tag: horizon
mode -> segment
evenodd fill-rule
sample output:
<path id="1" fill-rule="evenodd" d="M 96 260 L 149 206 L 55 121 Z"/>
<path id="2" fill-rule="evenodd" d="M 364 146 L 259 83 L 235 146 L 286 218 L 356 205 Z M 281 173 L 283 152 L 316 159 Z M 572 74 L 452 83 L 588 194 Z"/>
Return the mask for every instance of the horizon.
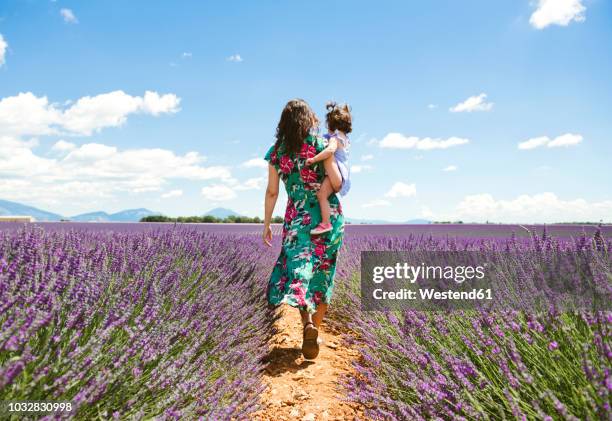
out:
<path id="1" fill-rule="evenodd" d="M 612 225 L 612 221 L 559 221 L 548 223 L 532 223 L 510 222 L 487 221 L 483 222 L 457 220 L 453 221 L 435 220 L 430 220 L 423 218 L 409 218 L 399 221 L 394 221 L 382 219 L 353 218 L 349 216 L 346 220 L 348 224 L 361 225 L 379 225 L 383 226 L 388 225 L 502 225 L 517 226 L 526 225 L 530 226 L 563 225 L 598 225 L 605 226 Z M 38 211 L 54 214 L 62 218 L 62 222 L 68 222 L 109 223 L 132 223 L 136 221 L 72 221 L 68 218 L 74 218 L 87 215 L 101 213 L 111 216 L 132 211 L 147 211 L 153 216 L 167 216 L 172 218 L 187 217 L 198 217 L 210 215 L 216 211 L 227 211 L 234 216 L 252 218 L 259 217 L 259 215 L 249 215 L 241 214 L 230 208 L 222 207 L 216 207 L 200 213 L 189 214 L 174 216 L 170 216 L 158 211 L 145 208 L 134 208 L 122 209 L 115 212 L 110 212 L 103 210 L 96 210 L 73 215 L 65 215 L 46 209 L 41 209 L 34 207 Z M 10 214 L 4 215 L 0 214 L 0 217 L 31 217 L 31 215 L 24 215 Z M 33 207 L 25 203 L 11 202 L 22 206 Z M 35 220 L 34 222 L 55 222 L 49 221 Z M 279 213 L 273 217 L 283 217 Z M 1 197 L 0 201 L 4 201 Z M 418 223 L 415 221 L 423 221 Z"/>
<path id="2" fill-rule="evenodd" d="M 195 209 L 230 208 L 241 214 L 262 216 L 267 165 L 262 159 L 273 138 L 282 107 L 292 97 L 303 96 L 324 121 L 324 103 L 330 99 L 350 102 L 354 116 L 351 151 L 352 191 L 341 199 L 347 218 L 399 222 L 404 219 L 496 221 L 503 223 L 550 223 L 560 220 L 603 220 L 612 215 L 609 166 L 612 98 L 602 93 L 612 91 L 612 4 L 595 0 L 575 0 L 547 6 L 529 1 L 405 4 L 399 1 L 382 6 L 363 2 L 312 2 L 307 5 L 240 2 L 236 5 L 189 2 L 180 5 L 136 2 L 6 1 L 0 11 L 0 164 L 0 198 L 72 216 L 102 209 L 109 213 L 132 208 L 150 208 L 169 216 L 196 214 Z M 283 188 L 275 213 L 282 214 L 285 195 Z M 331 37 L 329 25 L 344 28 Z M 303 30 L 294 29 L 297 22 L 309 22 Z"/>

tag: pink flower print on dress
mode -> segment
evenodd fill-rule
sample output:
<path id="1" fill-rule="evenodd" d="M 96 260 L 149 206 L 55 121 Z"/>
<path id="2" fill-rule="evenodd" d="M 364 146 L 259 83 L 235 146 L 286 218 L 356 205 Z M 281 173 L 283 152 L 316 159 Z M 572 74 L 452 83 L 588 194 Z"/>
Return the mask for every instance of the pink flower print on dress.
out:
<path id="1" fill-rule="evenodd" d="M 313 146 L 309 145 L 305 142 L 302 146 L 299 156 L 303 159 L 307 159 L 312 158 L 316 155 L 316 148 Z"/>
<path id="2" fill-rule="evenodd" d="M 320 258 L 324 256 L 325 254 L 326 247 L 325 244 L 317 244 L 314 251 L 314 254 Z"/>
<path id="3" fill-rule="evenodd" d="M 273 166 L 274 165 L 278 163 L 278 158 L 277 151 L 275 150 L 271 153 L 270 158 L 270 162 Z"/>
<path id="4" fill-rule="evenodd" d="M 292 170 L 294 166 L 294 163 L 292 159 L 288 156 L 285 155 L 281 157 L 280 165 L 279 166 L 282 173 L 287 174 L 291 173 Z"/>
<path id="5" fill-rule="evenodd" d="M 301 177 L 304 183 L 313 183 L 317 181 L 318 177 L 317 178 L 317 173 L 311 169 L 304 167 L 300 172 Z"/>

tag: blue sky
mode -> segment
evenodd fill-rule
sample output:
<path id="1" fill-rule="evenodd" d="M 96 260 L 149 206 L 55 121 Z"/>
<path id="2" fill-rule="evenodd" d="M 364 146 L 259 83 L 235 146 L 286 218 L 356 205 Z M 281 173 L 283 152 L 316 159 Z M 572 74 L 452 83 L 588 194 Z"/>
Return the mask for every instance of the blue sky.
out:
<path id="1" fill-rule="evenodd" d="M 262 215 L 265 168 L 260 160 L 272 140 L 282 106 L 293 97 L 305 98 L 322 118 L 327 99 L 350 102 L 355 117 L 350 161 L 354 167 L 351 193 L 341 200 L 348 217 L 400 221 L 416 218 L 514 222 L 542 222 L 612 219 L 611 159 L 612 107 L 612 3 L 602 0 L 371 2 L 356 1 L 310 2 L 200 2 L 0 0 L 0 198 L 19 201 L 67 215 L 96 210 L 114 211 L 142 206 L 171 215 L 199 214 L 219 205 L 250 215 Z M 283 201 L 275 213 L 282 214 Z"/>

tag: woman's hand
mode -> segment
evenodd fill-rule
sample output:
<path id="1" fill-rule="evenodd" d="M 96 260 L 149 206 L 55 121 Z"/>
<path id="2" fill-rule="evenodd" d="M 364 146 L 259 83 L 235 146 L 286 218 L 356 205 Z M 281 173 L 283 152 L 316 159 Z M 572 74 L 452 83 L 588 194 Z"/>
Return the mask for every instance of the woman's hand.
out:
<path id="1" fill-rule="evenodd" d="M 265 224 L 267 225 L 264 225 L 264 228 L 262 236 L 263 242 L 269 247 L 273 246 L 272 245 L 272 235 L 273 237 L 272 231 L 270 225 Z"/>
<path id="2" fill-rule="evenodd" d="M 306 161 L 306 165 L 308 166 L 312 166 L 315 162 L 314 158 L 308 158 Z"/>

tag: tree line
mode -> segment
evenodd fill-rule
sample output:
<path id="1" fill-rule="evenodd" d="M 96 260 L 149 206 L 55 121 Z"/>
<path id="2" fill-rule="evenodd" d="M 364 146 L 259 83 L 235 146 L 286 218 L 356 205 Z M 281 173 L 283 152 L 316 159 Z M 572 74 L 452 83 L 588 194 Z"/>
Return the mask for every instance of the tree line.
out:
<path id="1" fill-rule="evenodd" d="M 260 217 L 236 216 L 232 215 L 225 218 L 218 218 L 211 215 L 197 216 L 188 216 L 170 217 L 162 215 L 150 215 L 140 219 L 140 222 L 154 222 L 177 223 L 258 223 L 256 224 L 263 223 L 263 221 Z M 272 223 L 283 223 L 284 219 L 279 216 L 272 217 Z"/>

